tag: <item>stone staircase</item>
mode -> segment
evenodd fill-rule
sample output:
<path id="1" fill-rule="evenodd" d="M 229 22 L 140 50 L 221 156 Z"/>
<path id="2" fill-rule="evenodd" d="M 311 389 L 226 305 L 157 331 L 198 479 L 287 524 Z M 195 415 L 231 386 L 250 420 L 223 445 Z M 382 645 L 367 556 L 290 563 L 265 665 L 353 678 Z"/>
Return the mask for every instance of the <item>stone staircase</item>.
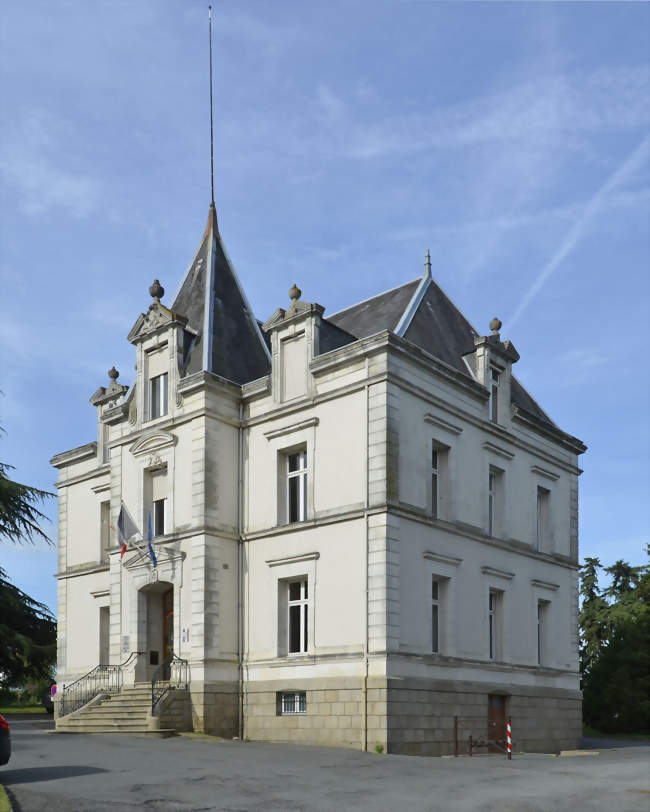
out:
<path id="1" fill-rule="evenodd" d="M 156 737 L 166 737 L 176 734 L 176 728 L 160 727 L 160 718 L 151 716 L 151 683 L 141 683 L 133 686 L 123 687 L 119 694 L 105 694 L 86 706 L 70 714 L 56 719 L 56 733 L 106 733 L 144 735 Z"/>

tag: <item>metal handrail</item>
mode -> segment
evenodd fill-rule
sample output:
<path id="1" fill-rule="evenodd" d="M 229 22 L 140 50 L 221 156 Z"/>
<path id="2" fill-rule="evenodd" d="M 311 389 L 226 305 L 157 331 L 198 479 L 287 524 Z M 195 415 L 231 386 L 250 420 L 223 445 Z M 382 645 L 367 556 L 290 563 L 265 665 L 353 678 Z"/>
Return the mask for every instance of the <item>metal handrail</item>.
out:
<path id="1" fill-rule="evenodd" d="M 127 660 L 120 664 L 113 665 L 105 664 L 100 664 L 84 675 L 68 685 L 63 686 L 59 708 L 59 717 L 74 712 L 100 694 L 109 693 L 118 693 L 121 689 L 123 681 L 123 670 L 136 658 L 144 652 L 131 652 Z"/>
<path id="2" fill-rule="evenodd" d="M 151 709 L 152 715 L 155 715 L 155 711 L 158 704 L 166 692 L 171 689 L 187 689 L 189 678 L 189 662 L 185 659 L 179 658 L 173 651 L 156 669 L 151 680 Z"/>

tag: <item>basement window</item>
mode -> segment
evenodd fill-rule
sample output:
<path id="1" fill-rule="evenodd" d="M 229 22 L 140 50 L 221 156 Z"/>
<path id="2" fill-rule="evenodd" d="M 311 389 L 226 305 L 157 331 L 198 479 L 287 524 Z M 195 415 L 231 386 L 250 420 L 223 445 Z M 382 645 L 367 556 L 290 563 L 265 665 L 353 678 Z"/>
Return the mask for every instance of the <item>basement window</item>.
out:
<path id="1" fill-rule="evenodd" d="M 297 715 L 306 714 L 306 692 L 279 692 L 277 696 L 277 709 L 278 715 Z"/>

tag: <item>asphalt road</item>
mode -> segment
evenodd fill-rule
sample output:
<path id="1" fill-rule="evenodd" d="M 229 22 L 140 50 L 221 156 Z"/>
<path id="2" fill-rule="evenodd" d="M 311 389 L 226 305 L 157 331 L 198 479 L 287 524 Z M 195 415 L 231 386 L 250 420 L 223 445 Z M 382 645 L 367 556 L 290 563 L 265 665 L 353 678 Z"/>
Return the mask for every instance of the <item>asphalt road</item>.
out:
<path id="1" fill-rule="evenodd" d="M 13 755 L 9 765 L 0 769 L 0 782 L 5 785 L 18 812 L 121 812 L 139 809 L 170 812 L 212 810 L 234 812 L 344 810 L 359 812 L 488 812 L 586 811 L 647 812 L 650 807 L 649 746 L 601 750 L 598 755 L 559 758 L 545 755 L 514 756 L 510 762 L 500 755 L 441 759 L 371 754 L 339 749 L 217 741 L 195 737 L 177 737 L 164 740 L 112 735 L 67 735 L 50 733 L 51 722 L 14 717 L 12 724 Z"/>

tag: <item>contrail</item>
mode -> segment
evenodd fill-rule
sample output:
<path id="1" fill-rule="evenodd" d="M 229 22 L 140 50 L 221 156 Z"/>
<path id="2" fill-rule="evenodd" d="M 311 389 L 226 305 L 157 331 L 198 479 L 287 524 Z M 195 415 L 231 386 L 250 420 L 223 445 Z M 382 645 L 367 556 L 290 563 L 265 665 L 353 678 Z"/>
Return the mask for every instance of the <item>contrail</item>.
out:
<path id="1" fill-rule="evenodd" d="M 650 136 L 647 136 L 619 167 L 610 176 L 592 197 L 581 214 L 568 231 L 557 250 L 539 274 L 518 305 L 513 315 L 507 322 L 507 330 L 510 330 L 551 275 L 580 242 L 587 227 L 596 214 L 604 199 L 616 188 L 642 167 L 650 155 Z"/>

